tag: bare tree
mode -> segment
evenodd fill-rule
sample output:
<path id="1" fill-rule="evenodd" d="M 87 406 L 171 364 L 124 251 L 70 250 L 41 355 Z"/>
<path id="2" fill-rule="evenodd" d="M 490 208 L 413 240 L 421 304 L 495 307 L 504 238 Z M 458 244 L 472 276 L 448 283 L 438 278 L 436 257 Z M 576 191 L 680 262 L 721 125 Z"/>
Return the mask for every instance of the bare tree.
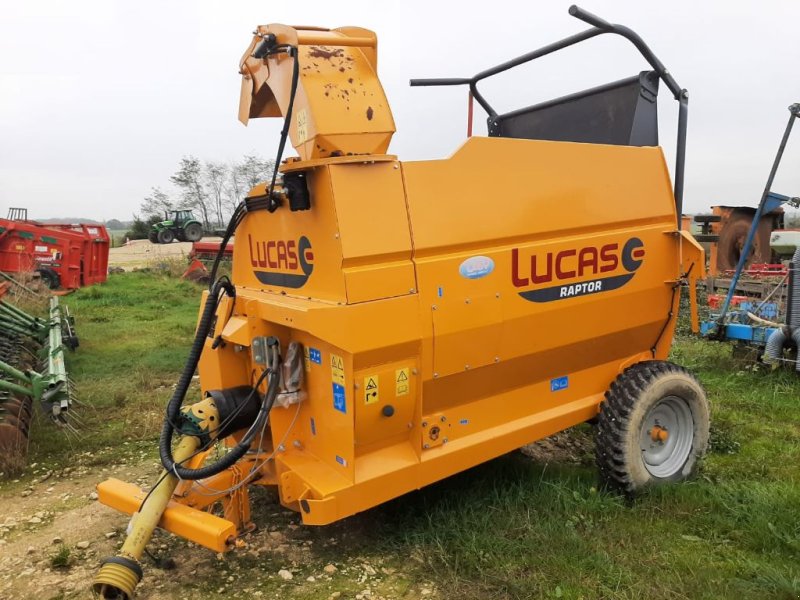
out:
<path id="1" fill-rule="evenodd" d="M 242 181 L 243 185 L 248 188 L 244 191 L 248 191 L 257 184 L 267 181 L 271 178 L 274 167 L 274 160 L 265 160 L 255 155 L 245 155 L 242 162 L 238 163 L 235 168 L 238 172 Z"/>
<path id="2" fill-rule="evenodd" d="M 143 199 L 140 212 L 147 217 L 163 216 L 164 212 L 170 211 L 180 208 L 191 208 L 198 212 L 206 228 L 210 228 L 212 220 L 221 227 L 252 187 L 260 183 L 270 181 L 274 167 L 274 161 L 264 159 L 252 154 L 244 156 L 240 162 L 232 163 L 213 161 L 203 161 L 191 155 L 182 158 L 176 171 L 169 179 L 180 192 L 180 202 L 176 201 L 159 187 L 153 187 L 150 194 Z"/>
<path id="3" fill-rule="evenodd" d="M 228 176 L 229 166 L 223 163 L 209 161 L 204 164 L 204 181 L 209 195 L 213 202 L 213 206 L 216 216 L 216 221 L 218 226 L 222 226 L 224 221 L 224 216 L 223 201 L 225 197 L 226 187 L 226 183 Z"/>
<path id="4" fill-rule="evenodd" d="M 225 206 L 228 213 L 233 213 L 236 208 L 243 198 L 246 193 L 242 179 L 242 175 L 234 164 L 229 171 L 225 189 Z"/>
<path id="5" fill-rule="evenodd" d="M 259 183 L 268 182 L 271 178 L 274 166 L 274 160 L 265 160 L 255 155 L 245 155 L 241 162 L 235 164 L 230 167 L 225 188 L 225 205 L 227 212 L 232 213 L 248 192 Z"/>
<path id="6" fill-rule="evenodd" d="M 181 190 L 181 194 L 184 204 L 189 207 L 199 209 L 203 222 L 207 229 L 210 225 L 210 217 L 209 196 L 203 186 L 203 170 L 200 160 L 192 156 L 186 156 L 181 159 L 179 167 L 175 174 L 170 177 L 171 182 Z"/>
<path id="7" fill-rule="evenodd" d="M 167 193 L 166 193 L 158 187 L 153 187 L 150 194 L 144 198 L 141 207 L 141 212 L 147 217 L 157 216 L 162 217 L 165 213 L 175 209 L 175 205 Z"/>

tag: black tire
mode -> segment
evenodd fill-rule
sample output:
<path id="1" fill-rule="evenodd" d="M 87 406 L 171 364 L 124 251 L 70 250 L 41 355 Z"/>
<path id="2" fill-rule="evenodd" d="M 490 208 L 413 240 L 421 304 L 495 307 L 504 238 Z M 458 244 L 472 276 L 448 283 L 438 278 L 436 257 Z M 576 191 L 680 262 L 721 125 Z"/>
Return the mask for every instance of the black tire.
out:
<path id="1" fill-rule="evenodd" d="M 79 347 L 80 343 L 79 339 L 77 335 L 70 336 L 66 336 L 64 339 L 66 345 L 70 350 L 74 351 Z"/>
<path id="2" fill-rule="evenodd" d="M 60 275 L 55 271 L 51 269 L 45 268 L 37 269 L 37 273 L 39 274 L 42 281 L 47 285 L 49 289 L 53 290 L 57 289 L 61 286 Z"/>
<path id="3" fill-rule="evenodd" d="M 165 244 L 169 244 L 173 242 L 174 236 L 173 232 L 169 229 L 164 229 L 158 232 L 158 243 Z"/>
<path id="4" fill-rule="evenodd" d="M 158 236 L 157 232 L 152 232 L 152 231 L 148 234 L 148 238 L 151 243 L 158 243 Z"/>
<path id="5" fill-rule="evenodd" d="M 193 242 L 199 241 L 202 238 L 203 232 L 202 226 L 198 223 L 191 223 L 184 228 L 183 235 L 186 241 Z"/>
<path id="6" fill-rule="evenodd" d="M 731 270 L 736 268 L 744 245 L 752 223 L 752 219 L 742 216 L 728 222 L 722 229 L 719 235 L 717 251 L 717 268 L 721 270 Z M 755 236 L 745 264 L 746 269 L 753 261 L 755 256 L 760 255 L 760 247 L 758 236 Z"/>
<path id="7" fill-rule="evenodd" d="M 631 497 L 652 485 L 685 480 L 693 474 L 708 445 L 710 420 L 708 400 L 701 385 L 693 375 L 684 368 L 665 361 L 645 361 L 631 366 L 618 376 L 605 395 L 595 429 L 596 457 L 602 485 Z"/>

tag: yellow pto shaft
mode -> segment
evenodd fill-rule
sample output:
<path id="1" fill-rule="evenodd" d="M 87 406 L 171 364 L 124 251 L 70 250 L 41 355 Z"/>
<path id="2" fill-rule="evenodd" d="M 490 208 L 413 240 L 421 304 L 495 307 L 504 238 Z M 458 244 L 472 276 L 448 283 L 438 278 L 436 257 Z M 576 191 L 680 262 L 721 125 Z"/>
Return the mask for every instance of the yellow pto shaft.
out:
<path id="1" fill-rule="evenodd" d="M 142 577 L 142 570 L 138 562 L 145 549 L 167 506 L 178 483 L 178 479 L 174 475 L 163 472 L 155 487 L 138 512 L 133 515 L 128 536 L 118 555 L 106 559 L 94 581 L 92 588 L 95 596 L 105 599 L 122 600 L 131 600 L 134 596 L 134 589 Z M 197 437 L 185 436 L 178 445 L 174 453 L 175 462 L 179 463 L 191 457 L 199 447 L 200 441 Z"/>

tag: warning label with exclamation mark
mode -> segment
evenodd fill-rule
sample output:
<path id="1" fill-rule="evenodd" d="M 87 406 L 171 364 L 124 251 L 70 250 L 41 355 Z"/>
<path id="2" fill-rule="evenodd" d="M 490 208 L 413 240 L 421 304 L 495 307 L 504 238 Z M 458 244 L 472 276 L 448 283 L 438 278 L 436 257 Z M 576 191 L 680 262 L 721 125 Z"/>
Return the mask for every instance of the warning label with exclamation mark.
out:
<path id="1" fill-rule="evenodd" d="M 364 378 L 364 382 L 365 404 L 371 404 L 379 401 L 379 377 L 376 375 L 372 375 Z"/>
<path id="2" fill-rule="evenodd" d="M 404 368 L 396 370 L 395 375 L 396 387 L 395 396 L 401 396 L 409 394 L 409 368 Z"/>

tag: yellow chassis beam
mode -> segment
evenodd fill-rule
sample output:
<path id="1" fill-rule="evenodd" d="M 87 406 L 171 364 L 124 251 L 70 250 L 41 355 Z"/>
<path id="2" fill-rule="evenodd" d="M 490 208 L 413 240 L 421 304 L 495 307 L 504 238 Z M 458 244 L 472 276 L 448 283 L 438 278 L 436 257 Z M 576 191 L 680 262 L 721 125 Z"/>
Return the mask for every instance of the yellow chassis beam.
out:
<path id="1" fill-rule="evenodd" d="M 233 522 L 171 500 L 158 523 L 158 527 L 217 552 L 224 552 L 231 549 L 237 534 L 237 528 Z M 131 515 L 137 511 L 147 493 L 137 486 L 111 477 L 97 486 L 98 497 L 100 502 L 118 511 Z"/>

